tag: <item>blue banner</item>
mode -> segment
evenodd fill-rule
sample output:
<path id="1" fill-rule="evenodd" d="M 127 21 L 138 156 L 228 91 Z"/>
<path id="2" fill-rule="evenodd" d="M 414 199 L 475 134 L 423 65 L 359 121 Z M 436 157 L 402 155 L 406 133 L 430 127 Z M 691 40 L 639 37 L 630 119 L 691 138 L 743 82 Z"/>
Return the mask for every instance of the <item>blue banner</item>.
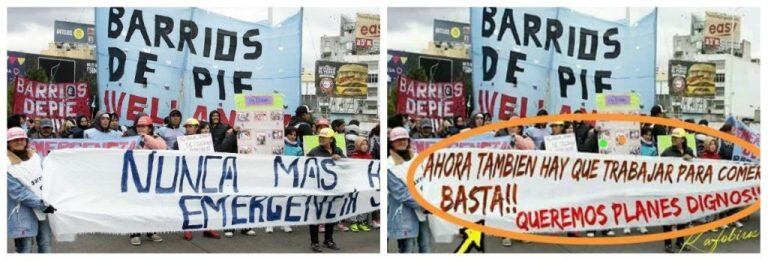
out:
<path id="1" fill-rule="evenodd" d="M 565 8 L 471 8 L 472 60 L 475 71 L 472 75 L 475 112 L 489 112 L 495 120 L 506 120 L 513 115 L 534 117 L 539 109 L 547 109 L 550 114 L 569 113 L 583 108 L 590 111 L 595 110 L 596 93 L 637 93 L 641 98 L 641 111 L 648 112 L 654 103 L 655 97 L 656 11 L 630 25 L 625 22 L 606 21 Z"/>
<path id="2" fill-rule="evenodd" d="M 155 123 L 160 124 L 172 109 L 180 109 L 184 118 L 193 117 L 206 121 L 210 110 L 219 110 L 223 122 L 234 123 L 235 113 L 234 94 L 267 93 L 277 92 L 283 94 L 287 111 L 292 111 L 300 104 L 301 30 L 302 12 L 298 13 L 275 25 L 246 22 L 197 8 L 114 8 L 96 8 L 96 25 L 99 96 L 102 110 L 118 113 L 122 124 L 132 123 L 138 112 L 148 113 Z"/>

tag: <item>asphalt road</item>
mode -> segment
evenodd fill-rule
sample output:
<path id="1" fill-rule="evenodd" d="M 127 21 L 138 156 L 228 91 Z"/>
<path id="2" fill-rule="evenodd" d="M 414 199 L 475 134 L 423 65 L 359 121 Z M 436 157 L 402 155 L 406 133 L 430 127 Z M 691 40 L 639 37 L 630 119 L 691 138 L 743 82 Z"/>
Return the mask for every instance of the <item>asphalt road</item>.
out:
<path id="1" fill-rule="evenodd" d="M 525 243 L 518 241 L 513 241 L 512 247 L 506 247 L 501 244 L 502 239 L 494 237 L 485 237 L 485 249 L 486 253 L 664 253 L 663 242 L 652 242 L 648 243 L 614 246 L 585 246 L 563 245 L 532 243 Z M 713 252 L 718 253 L 760 253 L 760 236 L 756 238 L 732 242 L 720 243 Z M 702 246 L 707 238 L 716 238 L 720 232 L 709 232 L 702 235 L 696 240 L 693 238 L 687 239 L 699 250 L 693 250 L 689 253 L 699 253 L 708 251 L 707 247 Z M 452 243 L 437 243 L 433 245 L 433 251 L 439 253 L 451 253 L 458 247 L 462 240 L 458 236 Z M 750 216 L 744 227 L 737 231 L 760 231 L 760 216 L 759 212 Z M 389 253 L 397 253 L 397 247 L 396 241 L 389 240 L 387 248 Z M 650 228 L 650 233 L 661 232 L 661 228 Z M 724 234 L 728 235 L 734 227 L 732 225 Z M 616 231 L 618 236 L 624 235 L 620 231 Z"/>
<path id="2" fill-rule="evenodd" d="M 142 238 L 143 242 L 141 246 L 130 245 L 128 236 L 120 235 L 108 235 L 102 234 L 78 236 L 77 240 L 73 242 L 54 242 L 53 251 L 57 253 L 311 253 L 308 226 L 294 227 L 293 233 L 285 233 L 277 227 L 273 234 L 268 234 L 262 229 L 257 230 L 257 236 L 240 235 L 238 231 L 233 238 L 212 239 L 203 237 L 201 232 L 195 232 L 194 237 L 191 241 L 184 241 L 181 233 L 160 234 L 164 242 L 150 242 L 147 237 Z M 379 229 L 374 229 L 369 232 L 334 232 L 334 240 L 342 250 L 336 251 L 324 248 L 324 253 L 379 253 Z M 7 243 L 9 253 L 13 252 L 13 239 Z M 320 233 L 321 243 L 324 235 Z"/>

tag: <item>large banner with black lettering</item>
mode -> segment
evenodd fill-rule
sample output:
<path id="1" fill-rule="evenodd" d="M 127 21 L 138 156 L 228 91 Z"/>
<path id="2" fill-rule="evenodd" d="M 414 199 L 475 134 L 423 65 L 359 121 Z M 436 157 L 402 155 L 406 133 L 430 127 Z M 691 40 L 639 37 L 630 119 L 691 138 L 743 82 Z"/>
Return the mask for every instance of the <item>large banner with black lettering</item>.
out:
<path id="1" fill-rule="evenodd" d="M 335 161 L 330 158 L 230 154 L 226 153 L 200 153 L 173 151 L 85 149 L 53 151 L 44 161 L 43 199 L 58 209 L 55 215 L 49 215 L 52 228 L 57 238 L 70 238 L 76 234 L 97 233 L 125 234 L 130 233 L 234 229 L 273 226 L 314 224 L 332 222 L 379 209 L 379 161 L 344 159 Z"/>
<path id="2" fill-rule="evenodd" d="M 565 8 L 488 8 L 471 8 L 472 61 L 477 73 L 473 73 L 474 105 L 477 111 L 490 113 L 494 120 L 505 120 L 514 114 L 525 117 L 535 115 L 539 108 L 547 109 L 551 114 L 568 113 L 584 108 L 591 111 L 595 108 L 595 95 L 599 93 L 637 93 L 641 98 L 641 106 L 646 114 L 654 103 L 655 95 L 656 11 L 629 24 L 625 21 L 617 22 L 603 20 Z"/>
<path id="3" fill-rule="evenodd" d="M 523 233 L 550 233 L 679 224 L 756 202 L 760 194 L 760 174 L 759 165 L 720 160 L 697 159 L 686 161 L 680 158 L 533 151 L 451 148 L 429 155 L 421 164 L 414 175 L 427 202 L 452 215 L 469 220 L 485 219 L 486 225 Z M 396 168 L 391 171 L 406 171 Z"/>
<path id="4" fill-rule="evenodd" d="M 235 118 L 234 95 L 242 93 L 283 93 L 288 111 L 294 111 L 298 105 L 300 96 L 301 26 L 302 16 L 300 12 L 275 25 L 242 21 L 197 8 L 96 8 L 96 32 L 97 40 L 99 97 L 102 108 L 108 112 L 118 112 L 122 124 L 131 124 L 139 112 L 148 113 L 156 124 L 161 124 L 172 108 L 179 108 L 184 116 L 206 121 L 210 110 L 220 110 L 221 120 L 232 126 Z"/>

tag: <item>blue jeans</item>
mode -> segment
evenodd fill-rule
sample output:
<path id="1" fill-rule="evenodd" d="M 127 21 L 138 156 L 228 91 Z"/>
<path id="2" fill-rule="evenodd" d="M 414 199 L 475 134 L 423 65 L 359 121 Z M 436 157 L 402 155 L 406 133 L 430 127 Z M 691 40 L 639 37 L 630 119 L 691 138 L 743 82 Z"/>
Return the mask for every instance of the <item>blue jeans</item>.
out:
<path id="1" fill-rule="evenodd" d="M 397 239 L 398 249 L 398 253 L 412 253 L 417 244 L 419 253 L 432 253 L 432 237 L 428 221 L 424 221 L 419 223 L 419 232 L 417 238 Z"/>
<path id="2" fill-rule="evenodd" d="M 15 247 L 17 253 L 32 253 L 33 246 L 35 241 L 37 241 L 38 253 L 51 253 L 52 251 L 51 243 L 52 239 L 52 234 L 48 219 L 38 222 L 38 233 L 36 237 L 32 237 L 18 238 L 14 239 Z"/>

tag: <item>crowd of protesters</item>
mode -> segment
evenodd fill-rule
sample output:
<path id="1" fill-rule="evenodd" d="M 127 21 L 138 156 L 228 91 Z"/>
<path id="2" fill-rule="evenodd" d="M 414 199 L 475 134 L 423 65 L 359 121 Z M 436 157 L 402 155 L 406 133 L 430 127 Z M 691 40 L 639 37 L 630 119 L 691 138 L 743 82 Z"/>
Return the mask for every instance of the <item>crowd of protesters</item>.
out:
<path id="1" fill-rule="evenodd" d="M 180 110 L 172 110 L 164 119 L 164 125 L 155 124 L 150 116 L 141 113 L 136 116 L 132 126 L 120 126 L 118 114 L 98 113 L 91 119 L 85 115 L 61 121 L 57 129 L 51 119 L 40 117 L 29 119 L 23 115 L 13 115 L 8 118 L 8 159 L 9 171 L 8 180 L 8 239 L 14 239 L 16 252 L 23 253 L 33 252 L 34 243 L 38 245 L 37 253 L 51 253 L 51 231 L 45 215 L 55 213 L 55 208 L 43 202 L 40 189 L 29 184 L 41 186 L 42 160 L 29 145 L 29 140 L 44 139 L 86 139 L 103 140 L 124 137 L 141 136 L 136 150 L 178 150 L 177 138 L 181 136 L 210 133 L 215 152 L 237 153 L 237 135 L 240 130 L 225 123 L 218 111 L 212 111 L 208 116 L 208 121 L 192 118 L 184 119 Z M 369 159 L 379 159 L 380 138 L 378 124 L 366 136 L 361 132 L 359 120 L 352 120 L 347 123 L 342 119 L 336 119 L 331 122 L 324 118 L 314 118 L 309 106 L 303 105 L 298 107 L 284 131 L 284 155 L 318 157 Z M 318 234 L 324 233 L 323 247 L 335 250 L 341 249 L 333 240 L 333 230 L 367 232 L 379 227 L 379 210 L 374 213 L 359 215 L 335 224 L 310 225 L 310 247 L 313 252 L 322 252 Z M 319 145 L 306 153 L 303 149 L 303 136 L 318 135 Z M 142 245 L 142 235 L 137 233 L 129 236 L 131 245 L 138 246 Z M 218 231 L 207 230 L 202 232 L 204 237 L 220 239 L 222 235 Z M 146 239 L 162 243 L 163 239 L 158 233 L 145 233 Z M 337 147 L 337 133 L 343 135 L 346 145 L 345 151 Z M 242 229 L 241 235 L 256 236 L 257 232 L 253 229 Z M 193 232 L 187 230 L 181 234 L 184 240 L 193 240 Z M 223 237 L 228 238 L 234 237 L 234 230 L 224 230 Z M 290 234 L 294 229 L 283 225 L 282 230 Z M 274 232 L 274 228 L 268 227 L 264 230 L 270 234 Z M 32 172 L 36 175 L 24 175 Z"/>
<path id="2" fill-rule="evenodd" d="M 406 115 L 397 115 L 388 119 L 388 167 L 392 168 L 407 162 L 416 157 L 416 153 L 411 146 L 411 139 L 424 139 L 447 138 L 466 130 L 484 126 L 492 123 L 490 114 L 477 113 L 466 119 L 460 116 L 435 120 L 424 118 L 413 118 Z M 431 240 L 430 225 L 424 216 L 430 214 L 414 200 L 408 191 L 404 178 L 389 171 L 387 184 L 388 198 L 388 238 L 397 241 L 398 251 L 402 253 L 419 252 L 431 252 Z M 697 146 L 695 150 L 688 147 L 687 142 L 688 133 L 685 129 L 661 125 L 654 125 L 643 123 L 640 132 L 641 136 L 639 154 L 643 156 L 664 157 L 678 157 L 687 160 L 698 158 L 731 160 L 733 152 L 734 143 L 694 132 Z M 576 121 L 556 121 L 545 123 L 538 123 L 531 126 L 514 126 L 487 133 L 492 137 L 509 137 L 510 147 L 516 150 L 545 150 L 544 136 L 574 133 L 578 152 L 591 153 L 598 153 L 598 136 L 601 131 L 594 122 Z M 664 240 L 664 251 L 671 253 L 691 250 L 684 248 L 683 237 L 675 239 L 674 246 L 671 239 Z M 570 232 L 565 235 L 572 237 L 616 236 L 616 232 L 611 230 L 578 232 Z M 717 217 L 709 217 L 689 223 L 661 227 L 664 232 L 686 228 L 696 223 L 712 222 Z M 671 135 L 672 146 L 661 151 L 657 148 L 657 140 L 660 135 Z M 668 117 L 662 106 L 654 105 L 650 112 L 653 117 Z M 741 220 L 714 230 L 725 229 L 731 225 L 741 229 L 745 220 Z M 718 130 L 731 134 L 733 126 L 726 123 Z M 737 212 L 736 208 L 720 214 L 721 218 Z M 642 234 L 648 233 L 648 227 L 637 227 L 637 231 Z M 511 246 L 513 242 L 508 238 L 503 238 L 502 245 Z M 539 110 L 535 116 L 545 116 L 549 114 L 546 110 Z M 632 228 L 622 228 L 623 234 L 632 234 Z M 697 124 L 708 126 L 708 121 L 702 119 Z M 750 124 L 752 120 L 748 118 L 743 120 L 745 124 Z M 576 114 L 585 113 L 585 110 L 577 110 Z M 685 122 L 696 123 L 692 118 Z"/>

